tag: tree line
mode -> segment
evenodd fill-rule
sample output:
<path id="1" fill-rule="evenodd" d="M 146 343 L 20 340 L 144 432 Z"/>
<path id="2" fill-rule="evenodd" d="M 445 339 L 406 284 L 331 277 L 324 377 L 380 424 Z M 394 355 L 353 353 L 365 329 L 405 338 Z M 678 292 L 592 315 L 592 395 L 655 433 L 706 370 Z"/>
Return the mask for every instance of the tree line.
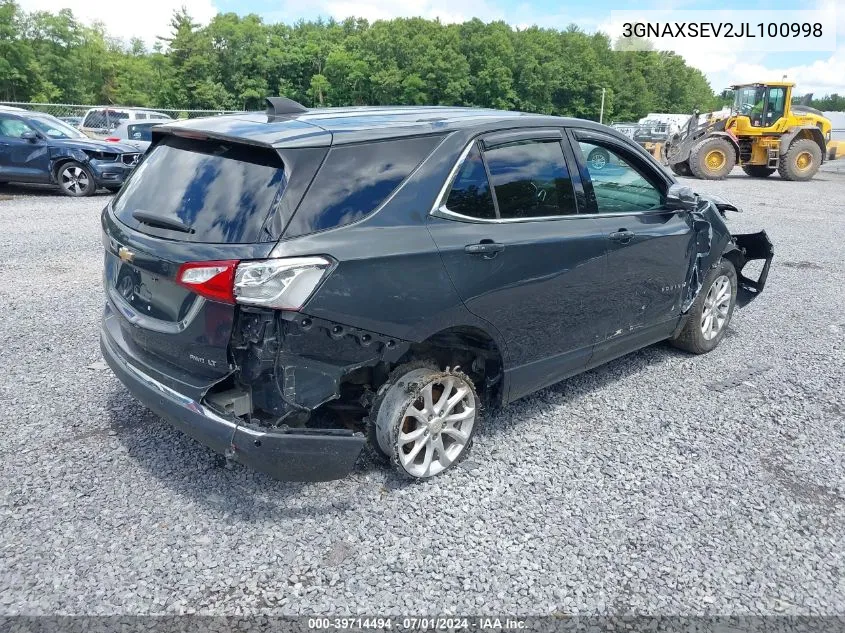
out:
<path id="1" fill-rule="evenodd" d="M 261 109 L 266 95 L 283 95 L 309 106 L 404 104 L 435 104 L 491 107 L 598 119 L 605 90 L 604 121 L 635 120 L 652 111 L 681 112 L 712 109 L 719 103 L 704 75 L 673 53 L 631 49 L 601 33 L 587 34 L 574 25 L 563 30 L 535 27 L 516 29 L 503 22 L 485 23 L 478 19 L 455 25 L 421 18 L 401 18 L 372 22 L 361 19 L 301 21 L 294 24 L 266 24 L 258 15 L 217 14 L 207 26 L 199 26 L 184 9 L 173 14 L 169 33 L 161 36 L 150 50 L 140 38 L 125 42 L 109 35 L 102 24 L 84 25 L 69 10 L 25 12 L 12 0 L 0 0 L 0 100 L 110 104 L 186 109 Z"/>

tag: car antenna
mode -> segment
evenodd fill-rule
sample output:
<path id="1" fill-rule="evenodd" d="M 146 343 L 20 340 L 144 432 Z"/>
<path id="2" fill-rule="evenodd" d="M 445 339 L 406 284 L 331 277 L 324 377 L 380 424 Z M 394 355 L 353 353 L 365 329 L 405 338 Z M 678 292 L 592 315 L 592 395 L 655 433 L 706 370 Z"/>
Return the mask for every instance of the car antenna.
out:
<path id="1" fill-rule="evenodd" d="M 267 115 L 276 117 L 299 114 L 309 111 L 306 107 L 296 101 L 283 97 L 266 97 L 266 105 L 267 103 L 266 111 Z"/>

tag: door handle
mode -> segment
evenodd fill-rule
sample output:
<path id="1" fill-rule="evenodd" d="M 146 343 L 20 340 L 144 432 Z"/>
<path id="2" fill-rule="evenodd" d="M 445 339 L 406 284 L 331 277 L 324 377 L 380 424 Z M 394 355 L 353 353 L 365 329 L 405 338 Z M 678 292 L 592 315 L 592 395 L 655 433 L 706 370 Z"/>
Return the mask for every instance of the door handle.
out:
<path id="1" fill-rule="evenodd" d="M 619 229 L 621 230 L 611 233 L 609 236 L 611 240 L 624 244 L 628 244 L 634 236 L 634 233 L 626 229 Z"/>
<path id="2" fill-rule="evenodd" d="M 490 258 L 494 257 L 506 247 L 502 244 L 496 243 L 491 240 L 483 240 L 479 243 L 475 244 L 466 245 L 464 249 L 466 253 L 471 254 L 481 255 L 486 258 Z"/>

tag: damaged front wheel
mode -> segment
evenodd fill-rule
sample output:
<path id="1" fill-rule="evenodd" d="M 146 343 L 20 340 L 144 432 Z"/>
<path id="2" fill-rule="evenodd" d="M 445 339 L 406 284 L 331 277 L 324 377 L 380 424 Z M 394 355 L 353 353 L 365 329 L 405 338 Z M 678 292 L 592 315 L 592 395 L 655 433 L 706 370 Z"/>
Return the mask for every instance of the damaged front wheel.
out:
<path id="1" fill-rule="evenodd" d="M 429 366 L 422 367 L 410 365 L 398 369 L 381 389 L 378 400 L 372 412 L 377 449 L 390 457 L 400 473 L 415 479 L 430 478 L 448 469 L 461 461 L 469 451 L 475 431 L 479 424 L 479 401 L 472 379 L 458 370 L 441 371 Z"/>
<path id="2" fill-rule="evenodd" d="M 683 329 L 677 337 L 671 341 L 675 346 L 695 354 L 702 354 L 713 350 L 724 337 L 736 303 L 737 289 L 737 275 L 734 266 L 726 259 L 722 259 L 716 268 L 711 269 L 695 301 L 689 311 L 687 321 Z"/>

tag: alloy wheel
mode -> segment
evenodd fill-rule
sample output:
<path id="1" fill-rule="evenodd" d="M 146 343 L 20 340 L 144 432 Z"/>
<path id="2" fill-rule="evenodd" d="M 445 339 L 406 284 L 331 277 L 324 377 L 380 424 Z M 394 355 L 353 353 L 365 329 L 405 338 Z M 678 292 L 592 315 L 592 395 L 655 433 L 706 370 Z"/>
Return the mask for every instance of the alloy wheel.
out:
<path id="1" fill-rule="evenodd" d="M 705 298 L 700 325 L 702 334 L 705 340 L 712 340 L 721 332 L 728 318 L 731 305 L 732 293 L 731 280 L 725 275 L 721 275 L 714 280 Z"/>
<path id="2" fill-rule="evenodd" d="M 77 166 L 71 166 L 64 169 L 61 174 L 61 186 L 67 191 L 75 195 L 79 195 L 88 190 L 90 183 L 89 178 L 85 170 Z"/>
<path id="3" fill-rule="evenodd" d="M 452 375 L 445 375 L 426 384 L 419 392 L 419 397 L 409 404 L 405 410 L 398 435 L 398 459 L 402 468 L 414 477 L 425 478 L 437 475 L 455 462 L 467 446 L 476 420 L 477 409 L 473 390 L 461 377 Z"/>

